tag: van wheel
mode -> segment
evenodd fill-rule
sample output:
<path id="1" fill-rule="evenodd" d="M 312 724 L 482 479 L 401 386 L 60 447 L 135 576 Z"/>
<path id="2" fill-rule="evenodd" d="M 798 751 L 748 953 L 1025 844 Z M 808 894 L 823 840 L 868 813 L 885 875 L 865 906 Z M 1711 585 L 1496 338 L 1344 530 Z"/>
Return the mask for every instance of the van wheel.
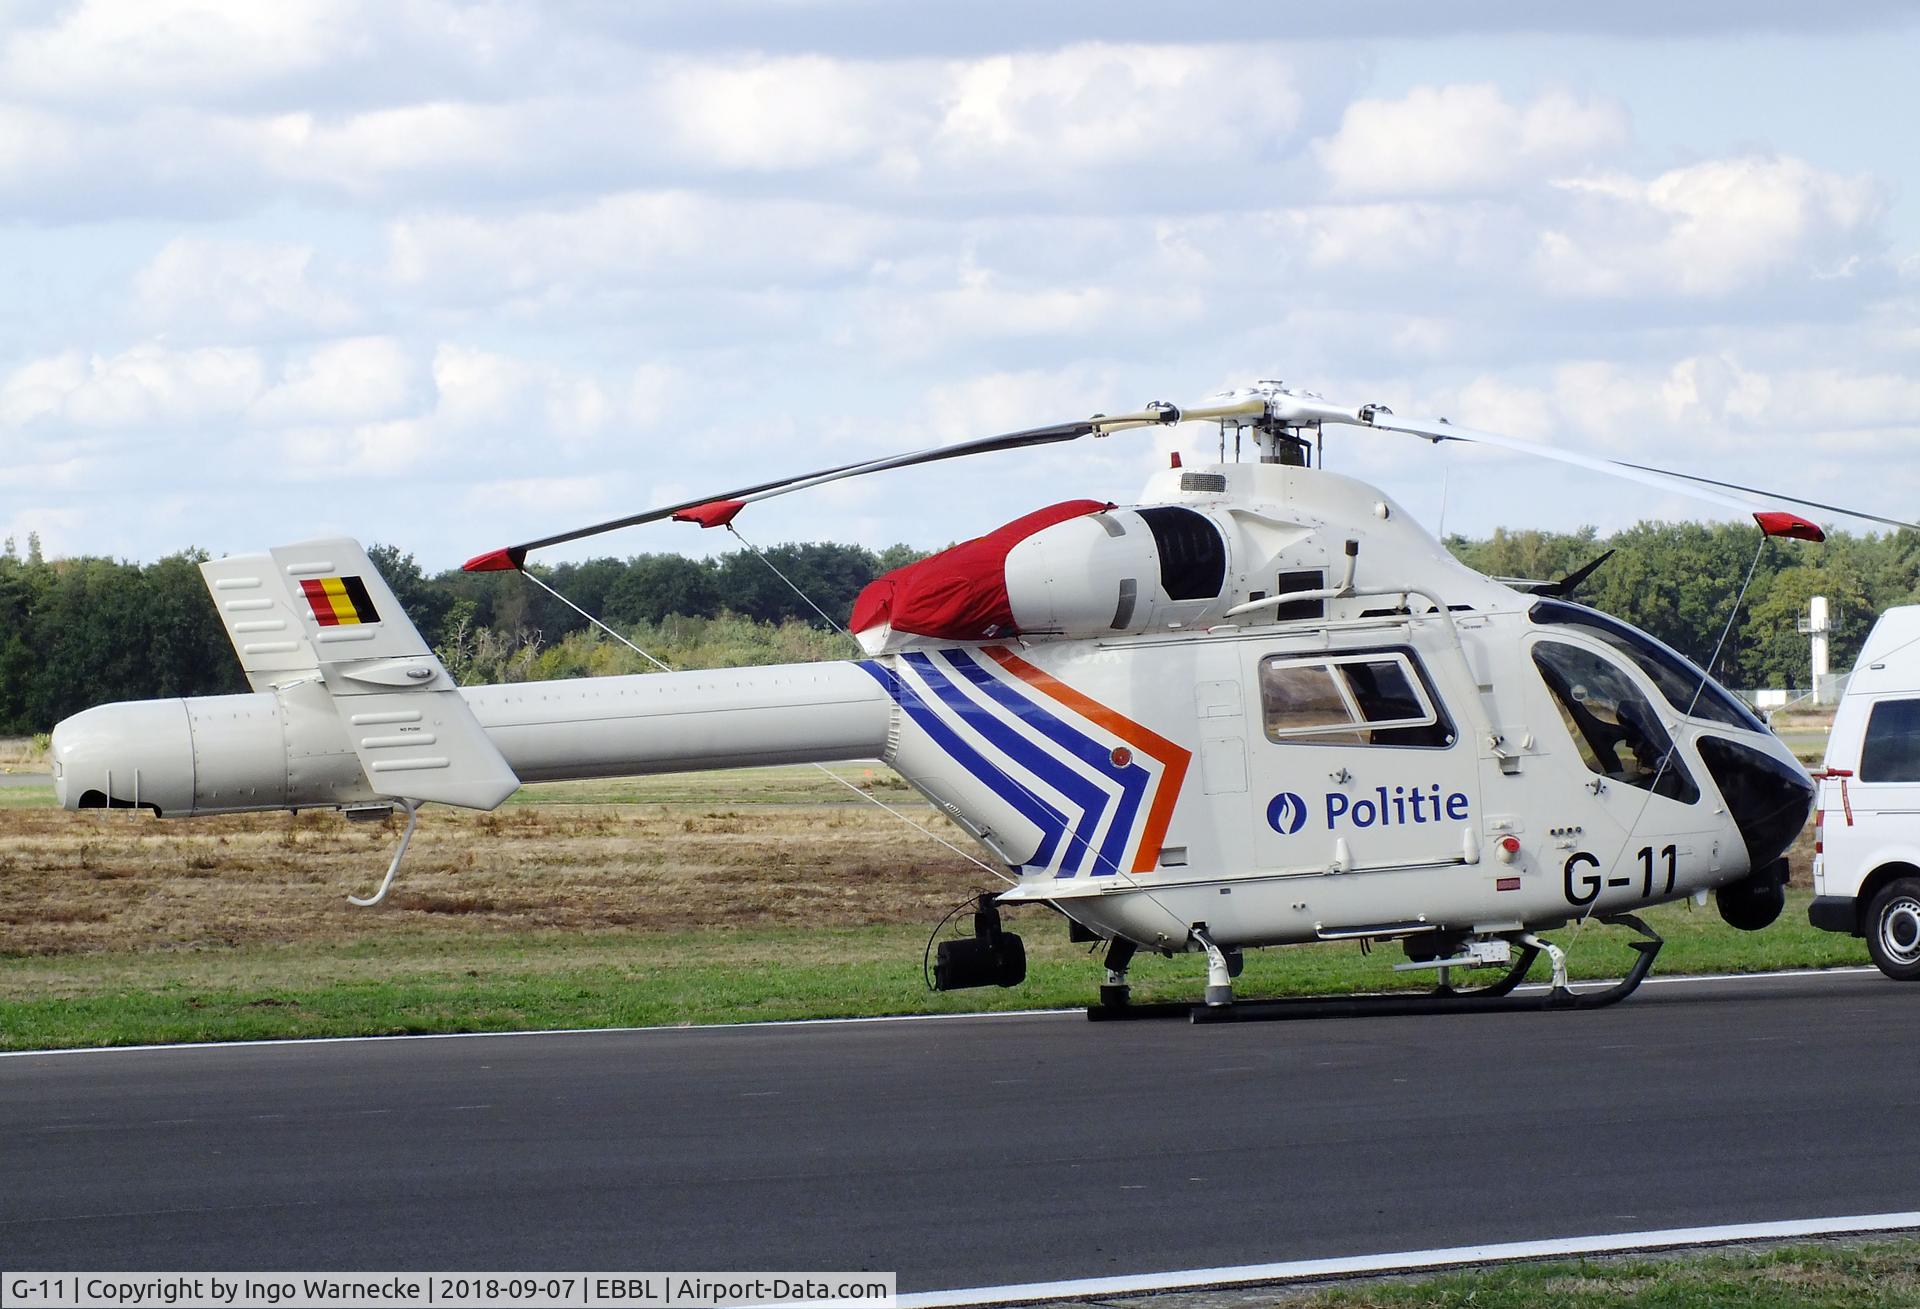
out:
<path id="1" fill-rule="evenodd" d="M 1872 960 L 1886 976 L 1898 980 L 1920 980 L 1920 879 L 1904 878 L 1890 883 L 1875 896 L 1868 911 L 1866 938 Z"/>

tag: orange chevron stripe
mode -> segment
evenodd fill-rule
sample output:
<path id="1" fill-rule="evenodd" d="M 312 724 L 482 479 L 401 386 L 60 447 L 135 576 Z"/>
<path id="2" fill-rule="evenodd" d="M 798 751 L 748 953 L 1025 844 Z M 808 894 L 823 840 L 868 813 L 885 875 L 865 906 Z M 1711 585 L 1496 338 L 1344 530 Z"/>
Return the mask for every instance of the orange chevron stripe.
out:
<path id="1" fill-rule="evenodd" d="M 1015 676 L 1148 755 L 1163 767 L 1131 871 L 1139 873 L 1154 871 L 1191 757 L 1190 752 L 1142 725 L 1101 704 L 1002 647 L 989 646 L 982 651 Z"/>

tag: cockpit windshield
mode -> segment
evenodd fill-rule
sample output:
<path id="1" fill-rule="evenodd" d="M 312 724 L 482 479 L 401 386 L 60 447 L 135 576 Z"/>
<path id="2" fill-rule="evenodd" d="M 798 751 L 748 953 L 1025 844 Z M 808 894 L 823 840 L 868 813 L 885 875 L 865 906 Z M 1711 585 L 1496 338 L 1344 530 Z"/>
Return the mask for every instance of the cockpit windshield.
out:
<path id="1" fill-rule="evenodd" d="M 1651 680 L 1671 706 L 1683 714 L 1750 731 L 1769 730 L 1750 710 L 1711 681 L 1701 669 L 1661 642 L 1611 616 L 1569 602 L 1548 599 L 1536 602 L 1529 611 L 1530 620 L 1537 625 L 1565 625 L 1579 628 L 1589 636 L 1596 637 L 1631 660 Z"/>
<path id="2" fill-rule="evenodd" d="M 1586 766 L 1598 776 L 1649 791 L 1686 804 L 1695 803 L 1701 795 L 1651 705 L 1624 670 L 1593 651 L 1560 642 L 1540 640 L 1533 647 L 1533 659 Z"/>

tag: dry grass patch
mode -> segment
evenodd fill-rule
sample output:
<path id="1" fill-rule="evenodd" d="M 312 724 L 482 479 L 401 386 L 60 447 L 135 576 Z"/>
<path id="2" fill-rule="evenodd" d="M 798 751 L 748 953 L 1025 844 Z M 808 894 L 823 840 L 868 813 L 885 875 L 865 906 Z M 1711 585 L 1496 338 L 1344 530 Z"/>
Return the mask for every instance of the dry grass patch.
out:
<path id="1" fill-rule="evenodd" d="M 364 825 L 319 812 L 177 821 L 121 812 L 68 813 L 43 807 L 0 810 L 0 952 L 16 956 L 337 941 L 372 930 L 415 934 L 601 929 L 612 926 L 654 931 L 917 922 L 939 915 L 985 874 L 879 810 L 851 804 L 688 809 L 673 805 L 526 804 L 482 815 L 439 808 L 427 810 L 389 902 L 375 910 L 354 909 L 344 898 L 375 886 L 401 831 L 398 818 Z M 958 843 L 965 837 L 928 809 L 917 817 Z"/>

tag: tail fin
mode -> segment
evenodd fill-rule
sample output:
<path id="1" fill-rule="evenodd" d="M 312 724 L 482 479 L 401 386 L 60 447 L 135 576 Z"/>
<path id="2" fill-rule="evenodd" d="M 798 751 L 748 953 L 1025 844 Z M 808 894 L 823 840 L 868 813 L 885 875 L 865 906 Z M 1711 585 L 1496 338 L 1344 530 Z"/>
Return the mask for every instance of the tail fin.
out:
<path id="1" fill-rule="evenodd" d="M 435 801 L 479 809 L 493 809 L 519 786 L 519 780 L 465 703 L 443 665 L 415 629 L 357 541 L 339 537 L 277 548 L 263 554 L 234 556 L 200 565 L 221 618 L 254 690 L 281 692 L 296 683 L 319 681 L 333 701 L 371 788 L 378 794 L 415 802 Z"/>

